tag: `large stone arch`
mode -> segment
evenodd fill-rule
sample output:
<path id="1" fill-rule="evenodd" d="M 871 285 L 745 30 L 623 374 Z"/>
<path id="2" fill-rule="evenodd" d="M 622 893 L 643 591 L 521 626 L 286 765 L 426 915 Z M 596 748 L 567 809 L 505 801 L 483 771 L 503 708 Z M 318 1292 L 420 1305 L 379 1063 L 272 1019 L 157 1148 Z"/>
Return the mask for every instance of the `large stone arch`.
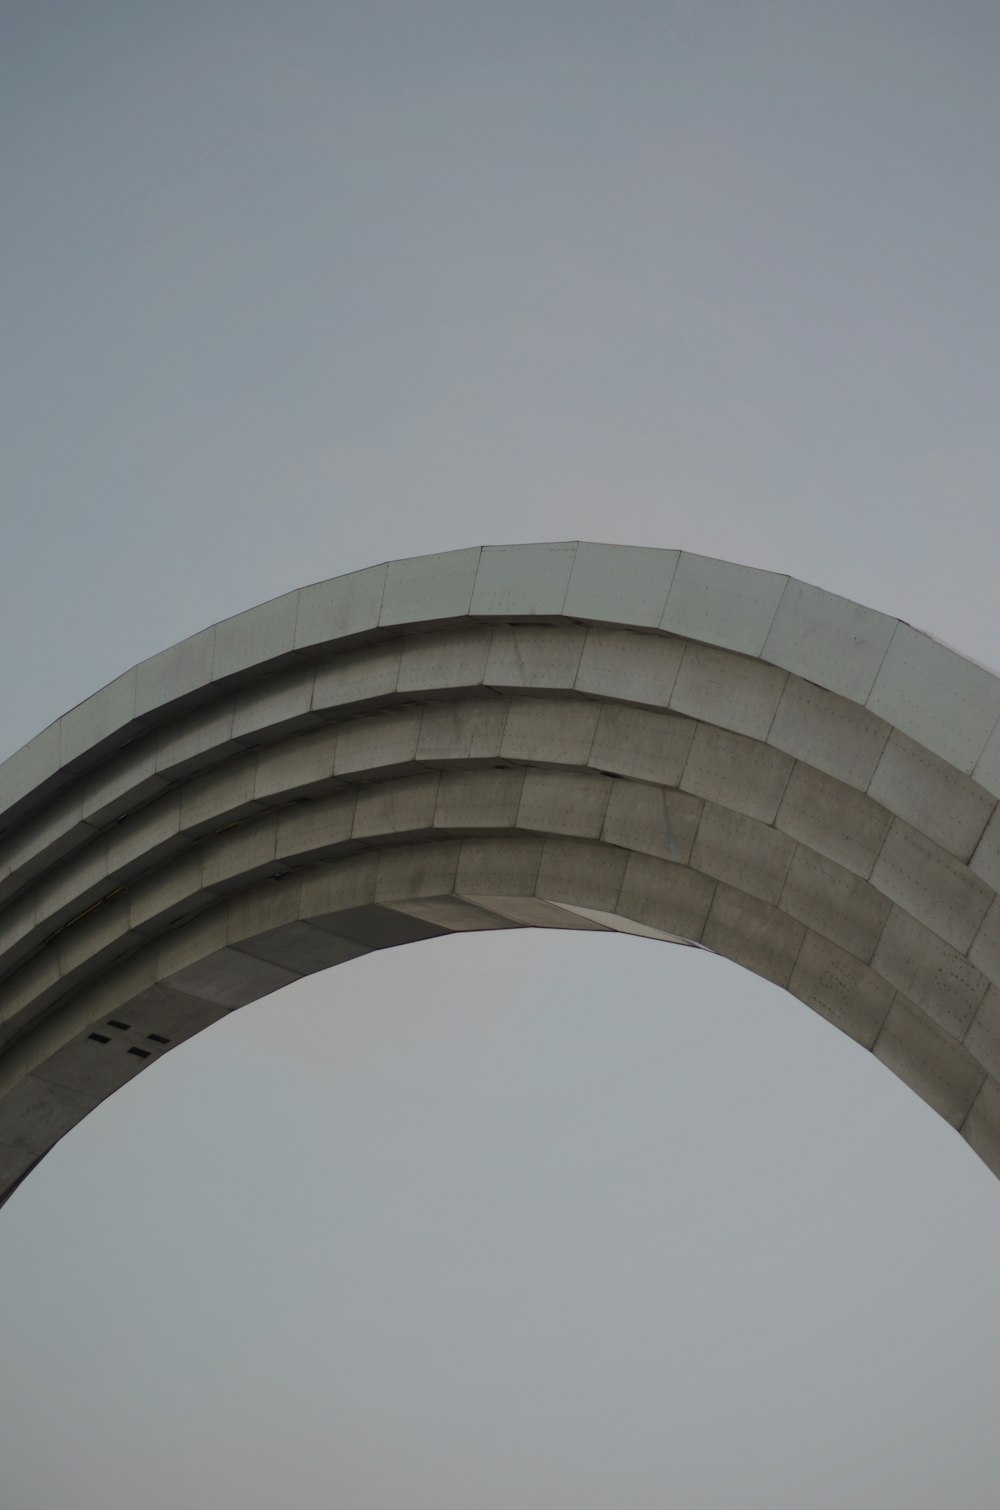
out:
<path id="1" fill-rule="evenodd" d="M 226 621 L 139 665 L 56 722 L 0 768 L 0 1200 L 92 1107 L 186 1038 L 238 1007 L 299 977 L 374 949 L 457 931 L 525 926 L 622 930 L 711 949 L 778 983 L 867 1048 L 933 1106 L 1000 1174 L 1000 679 L 907 624 L 783 576 L 666 550 L 563 543 L 464 550 L 391 563 L 305 588 Z"/>

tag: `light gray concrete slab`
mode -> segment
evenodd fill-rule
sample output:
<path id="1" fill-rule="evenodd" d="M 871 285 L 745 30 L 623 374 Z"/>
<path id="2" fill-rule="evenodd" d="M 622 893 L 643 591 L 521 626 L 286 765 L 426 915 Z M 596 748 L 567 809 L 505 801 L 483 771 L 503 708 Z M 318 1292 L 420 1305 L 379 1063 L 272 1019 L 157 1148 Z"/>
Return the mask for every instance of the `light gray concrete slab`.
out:
<path id="1" fill-rule="evenodd" d="M 459 895 L 474 900 L 486 894 L 521 897 L 534 895 L 544 846 L 544 840 L 527 836 L 509 837 L 478 837 L 465 839 L 461 844 L 454 891 Z"/>
<path id="2" fill-rule="evenodd" d="M 426 706 L 423 710 L 415 755 L 419 763 L 434 766 L 469 761 L 497 761 L 500 757 L 501 742 L 508 714 L 508 703 L 504 698 L 464 702 L 448 702 Z"/>
<path id="3" fill-rule="evenodd" d="M 598 773 L 562 772 L 528 769 L 525 774 L 516 821 L 518 829 L 597 840 L 601 834 L 612 788 L 612 779 Z"/>
<path id="4" fill-rule="evenodd" d="M 789 757 L 750 738 L 701 724 L 697 728 L 681 780 L 681 787 L 686 791 L 768 823 L 774 820 L 791 774 L 793 762 Z"/>
<path id="5" fill-rule="evenodd" d="M 892 730 L 868 789 L 869 796 L 959 859 L 969 861 L 997 804 L 994 797 L 969 778 L 898 730 Z"/>
<path id="6" fill-rule="evenodd" d="M 501 759 L 549 764 L 587 767 L 601 709 L 597 702 L 567 702 L 559 704 L 533 699 L 515 698 L 510 701 L 501 744 Z"/>
<path id="7" fill-rule="evenodd" d="M 200 999 L 230 1008 L 245 1005 L 300 978 L 300 973 L 252 956 L 237 948 L 225 948 L 179 970 L 169 978 L 169 984 Z"/>
<path id="8" fill-rule="evenodd" d="M 674 572 L 660 624 L 661 629 L 696 640 L 734 650 L 746 655 L 759 655 L 771 628 L 787 579 L 782 575 L 682 552 Z"/>
<path id="9" fill-rule="evenodd" d="M 774 821 L 777 828 L 860 876 L 868 877 L 884 841 L 893 817 L 869 797 L 802 762 L 795 763 Z"/>
<path id="10" fill-rule="evenodd" d="M 982 1065 L 990 1076 L 1000 1079 L 1000 988 L 991 985 L 979 1004 L 963 1038 L 964 1045 Z"/>
<path id="11" fill-rule="evenodd" d="M 434 924 L 448 933 L 505 929 L 513 926 L 511 920 L 458 897 L 447 896 L 439 898 L 430 898 L 415 902 L 393 904 L 393 910 L 402 912 L 411 917 Z"/>
<path id="12" fill-rule="evenodd" d="M 193 697 L 205 701 L 211 681 L 216 631 L 214 625 L 140 663 L 136 669 L 135 716 L 141 719 L 146 715 L 174 703 Z"/>
<path id="13" fill-rule="evenodd" d="M 932 932 L 899 908 L 893 908 L 872 960 L 873 969 L 947 1031 L 959 1037 L 966 1031 L 986 993 L 989 981 L 976 967 Z"/>
<path id="14" fill-rule="evenodd" d="M 381 564 L 300 589 L 294 648 L 300 651 L 318 652 L 335 643 L 372 633 L 377 627 L 387 569 L 386 564 Z"/>
<path id="15" fill-rule="evenodd" d="M 646 855 L 633 854 L 628 857 L 617 902 L 613 909 L 601 909 L 623 915 L 633 922 L 695 942 L 702 937 L 716 890 L 714 882 L 693 870 Z"/>
<path id="16" fill-rule="evenodd" d="M 797 962 L 806 932 L 804 926 L 777 909 L 730 886 L 721 884 L 717 888 L 702 938 L 703 944 L 714 952 L 722 955 L 781 986 L 787 986 Z"/>
<path id="17" fill-rule="evenodd" d="M 318 730 L 308 732 L 260 749 L 255 756 L 252 796 L 255 802 L 267 804 L 276 799 L 285 801 L 324 794 L 334 788 L 333 770 L 337 737 L 335 729 L 327 725 Z"/>
<path id="18" fill-rule="evenodd" d="M 164 813 L 167 817 L 177 810 L 177 829 L 193 835 L 211 832 L 225 822 L 234 822 L 262 809 L 255 798 L 257 755 L 241 754 L 159 799 L 147 813 Z"/>
<path id="19" fill-rule="evenodd" d="M 871 690 L 896 627 L 897 620 L 813 586 L 789 578 L 761 653 L 763 659 L 846 697 L 863 702 Z"/>
<path id="20" fill-rule="evenodd" d="M 163 778 L 172 781 L 185 779 L 194 773 L 242 751 L 242 747 L 232 737 L 235 701 L 231 695 L 179 717 L 155 732 L 155 772 Z"/>
<path id="21" fill-rule="evenodd" d="M 679 864 L 687 864 L 705 805 L 700 799 L 640 782 L 617 779 L 613 781 L 600 836 L 603 842 L 648 854 Z"/>
<path id="22" fill-rule="evenodd" d="M 110 742 L 119 745 L 123 742 L 122 731 L 134 727 L 137 675 L 134 666 L 95 694 L 76 706 L 59 720 L 59 765 L 67 770 L 84 769 L 93 764 L 97 752 Z"/>
<path id="23" fill-rule="evenodd" d="M 402 642 L 397 640 L 347 651 L 317 666 L 312 709 L 328 716 L 342 716 L 353 709 L 376 703 L 395 692 L 398 679 Z"/>
<path id="24" fill-rule="evenodd" d="M 498 625 L 493 634 L 485 675 L 486 684 L 500 693 L 517 693 L 573 689 L 588 631 L 574 626 Z"/>
<path id="25" fill-rule="evenodd" d="M 1000 888 L 1000 809 L 996 809 L 982 835 L 969 861 L 970 869 L 996 891 Z"/>
<path id="26" fill-rule="evenodd" d="M 441 773 L 433 821 L 435 828 L 455 833 L 475 833 L 488 829 L 499 830 L 516 828 L 525 774 L 523 767 L 499 770 L 447 770 Z"/>
<path id="27" fill-rule="evenodd" d="M 896 992 L 883 978 L 847 951 L 812 932 L 807 932 L 787 989 L 834 1026 L 870 1050 L 878 1036 Z"/>
<path id="28" fill-rule="evenodd" d="M 201 875 L 202 888 L 219 892 L 280 872 L 283 863 L 276 860 L 278 813 L 268 812 L 207 839 L 201 849 L 202 870 Z"/>
<path id="29" fill-rule="evenodd" d="M 971 1055 L 942 1028 L 902 997 L 897 996 L 887 1016 L 873 1050 L 874 1055 L 954 1126 L 961 1126 L 984 1079 L 984 1072 Z"/>
<path id="30" fill-rule="evenodd" d="M 976 781 L 995 795 L 1000 795 L 1000 720 L 998 720 L 972 773 Z"/>
<path id="31" fill-rule="evenodd" d="M 823 937 L 842 947 L 862 962 L 870 961 L 878 943 L 893 905 L 867 882 L 803 845 L 799 845 L 791 862 L 780 898 L 781 908 Z"/>
<path id="32" fill-rule="evenodd" d="M 264 663 L 287 657 L 293 650 L 300 593 L 296 590 L 220 622 L 216 627 L 212 669 L 212 680 L 220 681 L 239 676 Z"/>
<path id="33" fill-rule="evenodd" d="M 363 787 L 358 791 L 352 837 L 361 841 L 381 839 L 395 833 L 432 835 L 440 777 L 436 772 L 403 780 Z"/>
<path id="34" fill-rule="evenodd" d="M 270 677 L 264 682 L 235 694 L 232 738 L 254 748 L 264 742 L 272 742 L 294 732 L 320 726 L 323 720 L 320 714 L 312 709 L 316 668 L 313 662 Z"/>
<path id="35" fill-rule="evenodd" d="M 778 902 L 796 846 L 795 841 L 758 820 L 709 802 L 705 807 L 691 856 L 691 863 L 697 870 L 771 904 Z"/>
<path id="36" fill-rule="evenodd" d="M 545 839 L 535 887 L 536 895 L 548 901 L 563 902 L 615 912 L 629 857 L 625 851 L 584 841 L 561 839 Z"/>
<path id="37" fill-rule="evenodd" d="M 787 679 L 783 671 L 748 658 L 742 658 L 703 645 L 687 644 L 670 696 L 670 707 L 674 711 L 759 740 L 766 739 Z"/>
<path id="38" fill-rule="evenodd" d="M 601 707 L 587 762 L 594 768 L 668 786 L 678 786 L 688 757 L 697 725 L 693 720 L 619 705 L 609 704 Z"/>
<path id="39" fill-rule="evenodd" d="M 307 922 L 302 921 L 287 924 L 235 946 L 244 953 L 283 968 L 296 976 L 311 974 L 361 956 L 370 951 L 367 945 L 337 937 L 327 930 Z"/>
<path id="40" fill-rule="evenodd" d="M 967 774 L 974 771 L 1000 715 L 1000 682 L 995 676 L 923 633 L 899 623 L 867 702 L 867 707 Z"/>
<path id="41" fill-rule="evenodd" d="M 482 688 L 486 677 L 487 661 L 493 636 L 493 628 L 471 625 L 466 629 L 434 632 L 407 637 L 402 648 L 397 688 L 401 694 Z"/>
<path id="42" fill-rule="evenodd" d="M 391 562 L 386 574 L 379 617 L 380 627 L 388 627 L 462 617 L 469 614 L 481 553 L 479 546 Z"/>
<path id="43" fill-rule="evenodd" d="M 438 842 L 408 844 L 398 849 L 380 849 L 375 896 L 377 902 L 386 904 L 426 897 L 440 897 L 454 892 L 462 844 L 459 840 Z"/>
<path id="44" fill-rule="evenodd" d="M 961 1128 L 963 1137 L 994 1174 L 1000 1175 L 1000 1086 L 993 1080 L 987 1080 L 981 1087 Z"/>
<path id="45" fill-rule="evenodd" d="M 575 688 L 583 695 L 605 697 L 662 709 L 668 703 L 684 650 L 683 641 L 659 635 L 640 635 L 628 630 L 602 629 L 591 628 L 587 634 L 575 678 Z"/>
<path id="46" fill-rule="evenodd" d="M 285 864 L 291 865 L 323 859 L 329 853 L 343 850 L 354 834 L 357 800 L 357 792 L 348 791 L 297 804 L 278 813 L 275 858 Z"/>
<path id="47" fill-rule="evenodd" d="M 993 895 L 991 889 L 964 865 L 907 824 L 897 819 L 893 822 L 872 873 L 872 883 L 888 897 L 964 954 L 968 950 L 990 905 Z"/>
<path id="48" fill-rule="evenodd" d="M 768 742 L 806 764 L 862 791 L 867 790 L 891 731 L 887 723 L 846 699 L 793 677 L 789 677 L 767 736 Z"/>
<path id="49" fill-rule="evenodd" d="M 421 709 L 409 708 L 386 711 L 353 719 L 340 726 L 334 760 L 334 775 L 339 778 L 405 773 L 416 766 L 416 754 L 422 719 Z"/>
<path id="50" fill-rule="evenodd" d="M 667 595 L 680 554 L 677 550 L 579 543 L 577 548 L 562 611 L 569 617 L 626 625 L 658 626 L 665 608 Z"/>
<path id="51" fill-rule="evenodd" d="M 984 973 L 993 982 L 1000 985 L 1000 897 L 992 901 L 978 932 L 968 952 L 969 961 Z"/>
<path id="52" fill-rule="evenodd" d="M 489 546 L 483 548 L 472 598 L 471 612 L 474 617 L 499 620 L 536 617 L 551 618 L 562 615 L 576 552 L 575 541 L 539 545 Z"/>

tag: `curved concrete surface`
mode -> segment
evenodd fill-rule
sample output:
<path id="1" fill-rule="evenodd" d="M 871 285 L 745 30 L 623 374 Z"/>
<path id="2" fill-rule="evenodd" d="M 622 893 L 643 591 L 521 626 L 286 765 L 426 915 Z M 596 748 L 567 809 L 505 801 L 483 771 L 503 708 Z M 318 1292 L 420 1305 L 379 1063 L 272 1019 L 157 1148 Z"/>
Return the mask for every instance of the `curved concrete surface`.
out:
<path id="1" fill-rule="evenodd" d="M 200 1028 L 290 981 L 370 950 L 459 931 L 527 926 L 620 930 L 711 949 L 778 983 L 867 1048 L 936 1108 L 1000 1174 L 1000 679 L 908 625 L 787 577 L 667 550 L 566 543 L 464 550 L 387 564 L 302 589 L 226 621 L 139 665 L 56 722 L 0 767 L 0 1200 L 93 1106 Z"/>

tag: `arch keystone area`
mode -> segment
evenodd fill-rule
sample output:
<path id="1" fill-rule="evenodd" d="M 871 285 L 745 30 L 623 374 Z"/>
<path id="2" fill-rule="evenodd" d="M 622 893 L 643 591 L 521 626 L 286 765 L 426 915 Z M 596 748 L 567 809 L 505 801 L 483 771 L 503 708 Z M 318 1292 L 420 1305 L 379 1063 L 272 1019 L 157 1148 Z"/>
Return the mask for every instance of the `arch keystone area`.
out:
<path id="1" fill-rule="evenodd" d="M 0 1201 L 93 1107 L 203 1027 L 291 981 L 373 950 L 454 932 L 529 926 L 622 931 L 713 950 L 783 987 L 878 1057 L 953 1125 L 995 1173 L 1000 1164 L 1000 678 L 907 624 L 788 577 L 670 550 L 558 543 L 469 549 L 384 564 L 301 589 L 225 621 L 143 662 L 58 720 L 0 767 Z"/>

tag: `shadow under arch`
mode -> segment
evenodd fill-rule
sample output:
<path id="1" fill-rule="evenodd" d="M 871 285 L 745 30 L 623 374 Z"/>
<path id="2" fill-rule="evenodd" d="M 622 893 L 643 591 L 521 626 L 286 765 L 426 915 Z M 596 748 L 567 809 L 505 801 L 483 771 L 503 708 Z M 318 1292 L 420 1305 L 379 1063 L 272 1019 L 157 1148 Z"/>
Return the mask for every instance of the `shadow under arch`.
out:
<path id="1" fill-rule="evenodd" d="M 667 551 L 563 545 L 463 551 L 370 569 L 266 604 L 144 663 L 64 717 L 0 770 L 0 1200 L 63 1134 L 115 1089 L 217 1018 L 296 979 L 369 951 L 452 932 L 528 926 L 619 930 L 713 950 L 787 989 L 894 1069 L 1000 1173 L 1000 826 L 998 822 L 1000 681 L 908 626 L 787 578 Z"/>

